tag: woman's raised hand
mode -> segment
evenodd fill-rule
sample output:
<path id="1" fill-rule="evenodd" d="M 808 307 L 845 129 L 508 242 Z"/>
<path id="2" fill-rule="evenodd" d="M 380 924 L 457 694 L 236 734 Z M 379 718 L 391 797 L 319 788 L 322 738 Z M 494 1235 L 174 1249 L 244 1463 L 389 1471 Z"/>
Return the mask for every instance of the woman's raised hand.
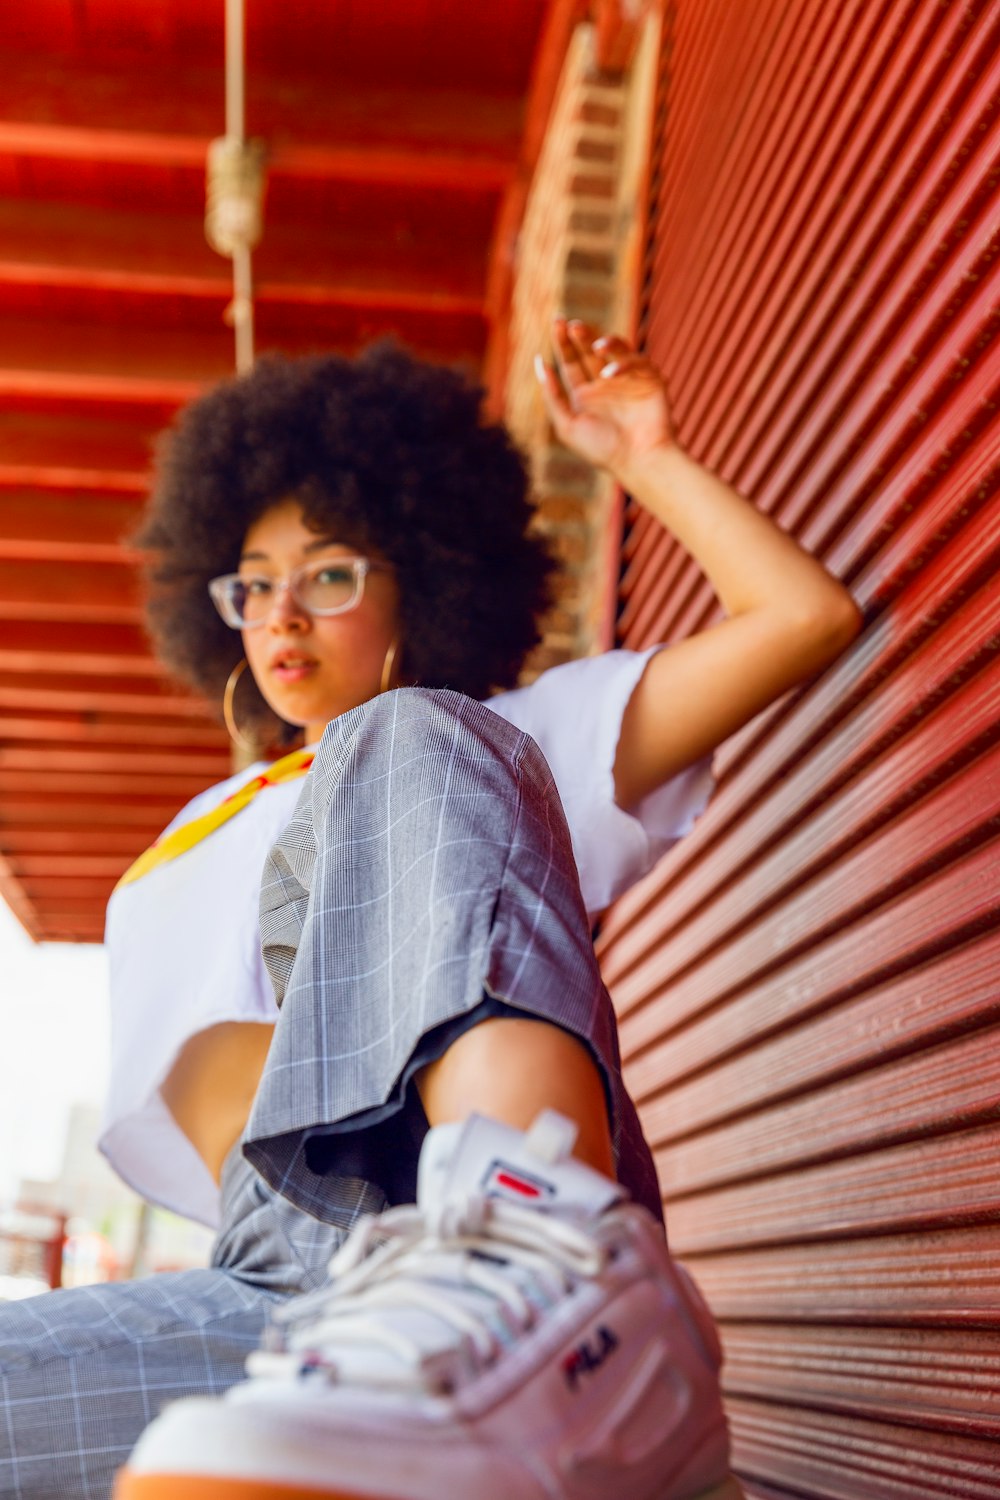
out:
<path id="1" fill-rule="evenodd" d="M 849 594 L 824 568 L 750 502 L 688 455 L 673 441 L 663 381 L 654 367 L 622 338 L 603 337 L 583 323 L 556 321 L 554 335 L 555 365 L 538 360 L 538 373 L 557 438 L 589 461 L 610 471 L 636 501 L 675 536 L 705 573 L 728 618 L 677 642 L 651 658 L 623 716 L 614 765 L 616 795 L 621 807 L 630 807 L 710 751 L 786 691 L 828 664 L 857 634 L 861 617 Z"/>
<path id="2" fill-rule="evenodd" d="M 535 368 L 558 440 L 592 463 L 621 477 L 651 452 L 673 443 L 667 399 L 662 377 L 652 364 L 624 339 L 611 335 L 604 336 L 584 322 L 556 319 L 553 334 L 554 364 L 548 364 L 539 354 Z"/>

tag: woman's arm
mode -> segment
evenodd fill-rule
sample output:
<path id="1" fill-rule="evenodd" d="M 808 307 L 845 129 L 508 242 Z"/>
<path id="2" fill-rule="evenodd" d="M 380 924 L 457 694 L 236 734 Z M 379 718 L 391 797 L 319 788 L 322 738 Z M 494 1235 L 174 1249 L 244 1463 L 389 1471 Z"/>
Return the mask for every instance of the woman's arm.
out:
<path id="1" fill-rule="evenodd" d="M 161 1097 L 176 1122 L 198 1152 L 218 1184 L 226 1157 L 243 1133 L 263 1070 L 274 1029 L 273 1024 L 252 1022 L 222 1022 L 195 1033 L 185 1043 L 161 1087 Z"/>
<path id="2" fill-rule="evenodd" d="M 609 473 L 677 538 L 704 571 L 728 618 L 670 647 L 652 658 L 624 714 L 614 769 L 617 801 L 630 807 L 718 745 L 786 691 L 824 668 L 850 643 L 860 628 L 861 616 L 849 593 L 822 565 L 738 493 L 688 456 L 673 439 L 663 381 L 652 365 L 620 338 L 601 338 L 585 324 L 557 321 L 555 329 L 556 369 L 538 360 L 539 377 L 556 434 L 563 443 Z"/>

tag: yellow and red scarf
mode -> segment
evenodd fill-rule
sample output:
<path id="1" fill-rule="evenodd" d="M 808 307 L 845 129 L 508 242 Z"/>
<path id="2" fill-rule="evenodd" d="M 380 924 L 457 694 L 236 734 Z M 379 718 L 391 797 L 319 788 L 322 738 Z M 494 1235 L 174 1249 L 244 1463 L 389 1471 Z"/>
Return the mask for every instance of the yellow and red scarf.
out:
<path id="1" fill-rule="evenodd" d="M 177 827 L 159 839 L 134 862 L 120 879 L 116 889 L 136 881 L 154 869 L 178 857 L 199 843 L 242 810 L 261 792 L 267 788 L 304 776 L 316 758 L 314 749 L 300 749 L 283 757 L 243 785 L 207 812 Z"/>

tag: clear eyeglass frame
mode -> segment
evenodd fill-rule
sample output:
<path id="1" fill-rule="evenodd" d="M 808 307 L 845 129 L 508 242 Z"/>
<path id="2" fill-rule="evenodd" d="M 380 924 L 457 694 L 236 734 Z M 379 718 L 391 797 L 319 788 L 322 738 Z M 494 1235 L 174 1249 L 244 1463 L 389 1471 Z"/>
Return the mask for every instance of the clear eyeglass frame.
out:
<path id="1" fill-rule="evenodd" d="M 324 559 L 295 568 L 285 579 L 274 579 L 263 574 L 249 575 L 237 573 L 218 576 L 208 582 L 208 592 L 223 621 L 232 629 L 253 629 L 264 624 L 281 592 L 287 590 L 298 605 L 311 616 L 326 617 L 349 612 L 358 607 L 363 597 L 366 575 L 373 571 L 392 571 L 390 564 L 359 556 L 332 559 Z M 325 606 L 315 604 L 308 598 L 308 586 L 323 572 L 333 570 L 351 571 L 352 587 L 349 597 L 342 602 Z M 270 591 L 259 614 L 249 617 L 243 613 L 246 589 L 255 584 L 265 584 Z"/>

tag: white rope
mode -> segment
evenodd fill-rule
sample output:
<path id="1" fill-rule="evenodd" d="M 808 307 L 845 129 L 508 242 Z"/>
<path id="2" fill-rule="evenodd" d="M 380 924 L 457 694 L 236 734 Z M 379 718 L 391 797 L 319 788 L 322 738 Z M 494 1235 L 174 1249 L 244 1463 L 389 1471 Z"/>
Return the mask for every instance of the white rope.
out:
<path id="1" fill-rule="evenodd" d="M 207 162 L 205 237 L 215 251 L 232 259 L 233 277 L 233 299 L 223 316 L 234 329 L 236 370 L 240 374 L 252 368 L 254 357 L 254 313 L 251 251 L 260 239 L 263 227 L 264 155 L 262 143 L 245 140 L 245 23 L 244 0 L 225 0 L 225 100 L 226 134 L 210 143 Z"/>
<path id="2" fill-rule="evenodd" d="M 226 136 L 243 144 L 245 134 L 245 17 L 244 0 L 226 0 L 225 11 L 225 92 Z"/>

